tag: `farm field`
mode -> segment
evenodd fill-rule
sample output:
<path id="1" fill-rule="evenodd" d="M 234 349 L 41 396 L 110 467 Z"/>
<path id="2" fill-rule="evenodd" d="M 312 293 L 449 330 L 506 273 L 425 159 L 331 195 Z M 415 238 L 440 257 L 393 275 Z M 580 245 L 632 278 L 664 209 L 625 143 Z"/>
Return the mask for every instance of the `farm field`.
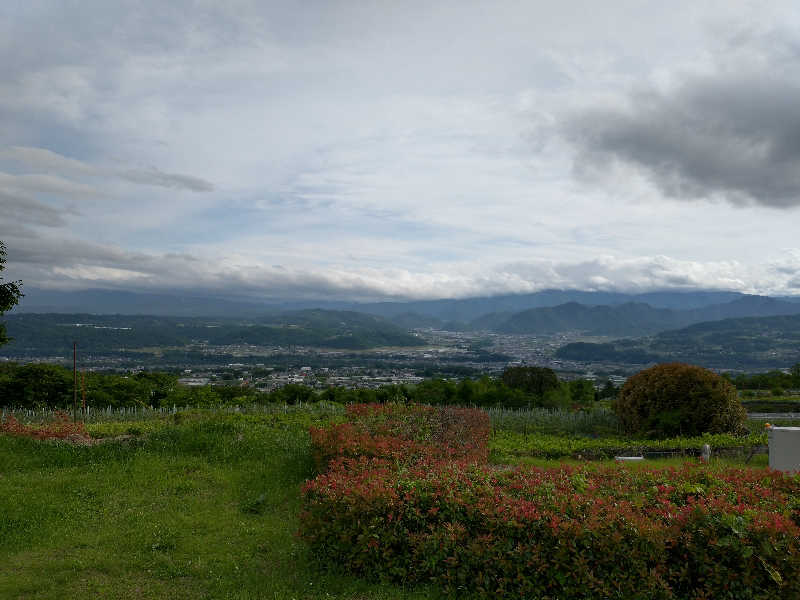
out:
<path id="1" fill-rule="evenodd" d="M 276 407 L 245 414 L 217 411 L 190 411 L 167 414 L 97 416 L 86 427 L 93 438 L 108 440 L 90 445 L 40 441 L 0 434 L 0 598 L 106 597 L 111 598 L 267 598 L 416 599 L 441 597 L 436 588 L 373 584 L 359 578 L 323 571 L 296 534 L 300 526 L 301 484 L 315 474 L 308 428 L 343 420 L 344 409 L 340 405 L 320 403 L 297 408 Z M 570 414 L 549 412 L 492 415 L 497 427 L 488 444 L 492 461 L 498 463 L 530 463 L 543 467 L 585 463 L 570 448 L 556 459 L 547 459 L 541 441 L 586 439 L 585 430 L 592 427 L 591 418 L 608 423 L 607 415 L 600 414 L 583 421 Z M 744 464 L 743 458 L 714 459 L 707 469 Z M 749 466 L 765 466 L 767 457 L 755 455 Z M 649 464 L 680 465 L 683 457 Z M 600 467 L 613 465 L 613 458 L 589 463 Z M 751 435 L 753 444 L 764 434 Z"/>

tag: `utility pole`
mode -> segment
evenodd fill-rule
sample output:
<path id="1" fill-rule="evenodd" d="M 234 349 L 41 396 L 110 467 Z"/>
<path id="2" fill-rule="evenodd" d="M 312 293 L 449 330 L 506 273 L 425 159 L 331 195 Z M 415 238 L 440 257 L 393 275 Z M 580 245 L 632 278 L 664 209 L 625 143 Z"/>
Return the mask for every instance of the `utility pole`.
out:
<path id="1" fill-rule="evenodd" d="M 77 377 L 77 344 L 74 340 L 73 345 L 73 376 L 74 380 L 73 391 L 73 420 L 77 422 L 77 390 L 78 386 Z"/>

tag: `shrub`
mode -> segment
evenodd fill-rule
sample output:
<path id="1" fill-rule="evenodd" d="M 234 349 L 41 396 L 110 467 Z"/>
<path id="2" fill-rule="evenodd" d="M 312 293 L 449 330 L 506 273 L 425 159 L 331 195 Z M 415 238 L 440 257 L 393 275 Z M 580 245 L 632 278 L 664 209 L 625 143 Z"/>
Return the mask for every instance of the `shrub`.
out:
<path id="1" fill-rule="evenodd" d="M 650 470 L 609 467 L 596 470 L 564 466 L 554 469 L 520 468 L 508 472 L 444 461 L 425 461 L 399 470 L 384 459 L 337 460 L 328 472 L 305 485 L 301 534 L 318 557 L 368 577 L 399 582 L 433 582 L 453 593 L 475 592 L 488 597 L 561 598 L 636 598 L 647 599 L 800 597 L 800 562 L 798 480 L 772 471 L 730 469 L 711 472 L 700 465 Z"/>
<path id="2" fill-rule="evenodd" d="M 727 380 L 704 368 L 680 363 L 659 364 L 642 371 L 630 378 L 621 389 L 614 406 L 625 432 L 660 436 L 699 435 L 706 433 L 737 433 L 743 429 L 746 413 L 740 402 L 735 388 Z"/>
<path id="3" fill-rule="evenodd" d="M 347 425 L 312 430 L 312 446 L 326 459 L 326 471 L 304 485 L 300 533 L 318 559 L 370 578 L 407 583 L 421 582 L 438 584 L 455 596 L 474 591 L 485 597 L 564 598 L 588 599 L 627 598 L 670 600 L 698 598 L 800 598 L 800 478 L 758 469 L 711 470 L 696 464 L 677 469 L 630 469 L 618 466 L 595 469 L 584 467 L 494 469 L 484 464 L 488 419 L 481 411 L 411 405 L 349 406 Z"/>
<path id="4" fill-rule="evenodd" d="M 488 440 L 491 427 L 489 417 L 484 411 L 473 409 L 397 404 L 360 404 L 347 406 L 347 422 L 320 428 L 311 427 L 310 431 L 315 462 L 319 470 L 324 470 L 330 461 L 341 457 L 352 458 L 364 457 L 390 459 L 396 463 L 412 463 L 424 457 L 479 462 L 486 462 L 488 457 Z"/>

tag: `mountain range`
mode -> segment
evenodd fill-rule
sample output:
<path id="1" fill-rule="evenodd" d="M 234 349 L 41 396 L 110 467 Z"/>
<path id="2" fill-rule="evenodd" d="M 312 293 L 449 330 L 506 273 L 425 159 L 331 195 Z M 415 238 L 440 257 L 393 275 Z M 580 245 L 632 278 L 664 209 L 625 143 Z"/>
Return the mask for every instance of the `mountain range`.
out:
<path id="1" fill-rule="evenodd" d="M 361 312 L 404 321 L 406 325 L 414 327 L 414 320 L 426 319 L 429 326 L 451 323 L 468 324 L 477 319 L 494 313 L 510 315 L 532 309 L 553 307 L 574 302 L 586 306 L 617 306 L 629 303 L 646 304 L 654 308 L 677 310 L 689 310 L 724 304 L 744 298 L 754 298 L 737 292 L 717 291 L 667 291 L 632 294 L 613 292 L 570 290 L 547 290 L 526 294 L 512 294 L 472 298 L 367 303 L 298 299 L 294 300 L 281 300 L 246 298 L 233 298 L 203 294 L 161 294 L 102 289 L 71 291 L 50 290 L 25 286 L 25 296 L 13 312 L 115 314 L 167 316 L 240 317 L 259 317 L 278 312 L 317 308 L 322 309 Z M 799 296 L 770 299 L 788 302 L 800 303 Z"/>
<path id="2" fill-rule="evenodd" d="M 732 318 L 791 315 L 800 313 L 800 303 L 759 296 L 743 296 L 729 302 L 688 309 L 657 308 L 645 303 L 632 302 L 616 305 L 589 306 L 573 302 L 566 303 L 553 307 L 535 308 L 512 314 L 496 313 L 485 315 L 470 323 L 471 328 L 510 334 L 550 334 L 568 331 L 578 331 L 591 335 L 618 336 L 640 336 L 666 330 L 679 328 L 695 323 Z"/>
<path id="3" fill-rule="evenodd" d="M 584 342 L 567 344 L 557 351 L 556 356 L 562 359 L 586 363 L 646 364 L 659 362 L 678 361 L 710 367 L 752 369 L 783 368 L 800 362 L 800 314 L 791 315 L 729 319 L 699 323 L 684 328 L 661 332 L 655 335 L 634 339 L 624 339 L 602 344 Z"/>
<path id="4" fill-rule="evenodd" d="M 7 356 L 37 356 L 70 353 L 74 342 L 97 353 L 158 347 L 182 347 L 194 344 L 276 346 L 302 346 L 353 350 L 389 346 L 416 346 L 421 344 L 420 339 L 403 328 L 377 316 L 345 311 L 302 310 L 284 312 L 256 319 L 122 315 L 104 315 L 49 313 L 13 313 L 5 316 L 8 334 L 14 339 L 0 351 Z"/>

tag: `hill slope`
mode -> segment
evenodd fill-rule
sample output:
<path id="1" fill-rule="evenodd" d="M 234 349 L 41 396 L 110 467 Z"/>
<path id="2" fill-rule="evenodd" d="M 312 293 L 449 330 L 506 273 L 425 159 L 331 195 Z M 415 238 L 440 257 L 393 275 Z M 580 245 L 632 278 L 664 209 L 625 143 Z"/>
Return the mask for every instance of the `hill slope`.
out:
<path id="1" fill-rule="evenodd" d="M 405 330 L 376 316 L 340 311 L 307 310 L 281 313 L 255 320 L 161 317 L 133 315 L 45 314 L 12 314 L 6 316 L 7 330 L 14 340 L 0 350 L 0 354 L 7 356 L 37 356 L 70 353 L 75 340 L 84 351 L 95 353 L 156 347 L 182 347 L 190 344 L 205 343 L 212 345 L 247 344 L 267 346 L 306 346 L 351 349 L 363 349 L 381 346 L 419 346 L 419 340 Z"/>
<path id="2" fill-rule="evenodd" d="M 800 313 L 800 304 L 759 296 L 744 296 L 730 302 L 685 310 L 657 308 L 644 303 L 627 303 L 616 305 L 590 306 L 572 302 L 553 307 L 535 308 L 510 315 L 503 313 L 485 315 L 471 323 L 473 328 L 513 334 L 549 334 L 567 331 L 579 331 L 592 335 L 623 336 L 639 336 L 682 327 L 695 323 L 729 318 L 774 316 Z"/>
<path id="3" fill-rule="evenodd" d="M 745 369 L 784 368 L 800 362 L 800 314 L 769 317 L 730 319 L 695 324 L 681 329 L 662 332 L 654 336 L 635 340 L 623 340 L 606 344 L 573 343 L 565 345 L 556 352 L 559 358 L 583 362 L 605 362 L 639 364 L 654 362 L 678 361 L 718 368 L 740 368 Z"/>

